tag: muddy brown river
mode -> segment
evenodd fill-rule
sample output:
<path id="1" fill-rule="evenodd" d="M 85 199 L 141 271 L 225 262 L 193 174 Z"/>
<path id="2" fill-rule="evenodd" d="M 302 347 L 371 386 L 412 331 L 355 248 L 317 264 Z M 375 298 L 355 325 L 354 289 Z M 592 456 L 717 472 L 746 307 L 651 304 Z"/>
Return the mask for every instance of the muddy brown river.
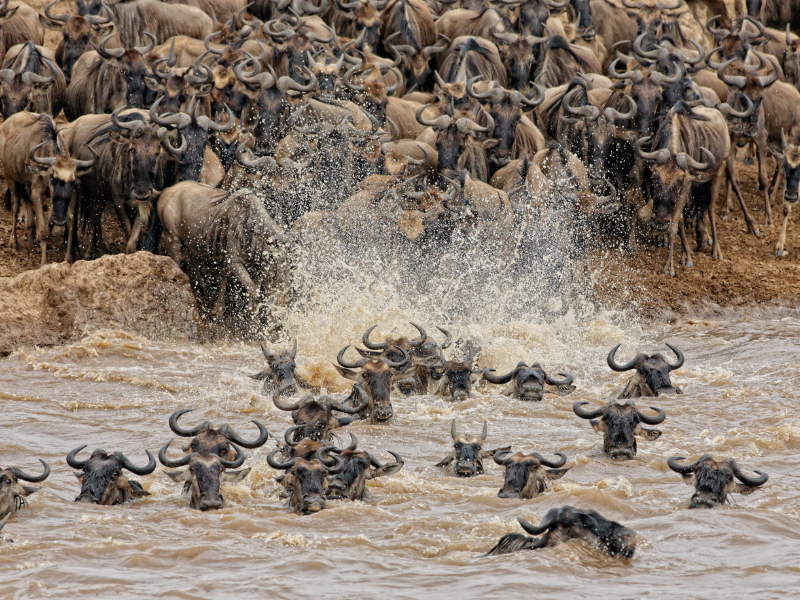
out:
<path id="1" fill-rule="evenodd" d="M 107 507 L 74 503 L 80 485 L 64 460 L 69 450 L 80 445 L 123 452 L 137 464 L 146 463 L 145 447 L 155 453 L 172 436 L 166 419 L 176 408 L 195 407 L 181 422 L 227 422 L 248 439 L 257 433 L 249 419 L 259 419 L 280 438 L 291 417 L 273 406 L 248 375 L 264 367 L 257 345 L 148 340 L 120 330 L 100 330 L 69 346 L 21 350 L 0 361 L 0 397 L 3 403 L 2 462 L 38 474 L 40 456 L 51 464 L 52 474 L 23 510 L 9 519 L 0 548 L 0 598 L 500 598 L 544 597 L 557 598 L 791 598 L 800 591 L 800 421 L 796 413 L 800 373 L 800 317 L 777 310 L 731 312 L 723 318 L 642 327 L 629 317 L 595 310 L 576 316 L 571 311 L 547 324 L 511 319 L 491 323 L 445 322 L 457 337 L 474 339 L 482 349 L 479 363 L 506 372 L 520 360 L 539 361 L 550 371 L 575 373 L 577 390 L 566 397 L 547 395 L 542 403 L 524 403 L 499 396 L 501 386 L 486 386 L 458 405 L 435 397 L 392 397 L 396 418 L 388 427 L 357 422 L 348 427 L 366 449 L 385 462 L 391 449 L 402 454 L 406 466 L 397 475 L 368 483 L 372 498 L 365 502 L 329 501 L 327 510 L 305 517 L 288 511 L 265 458 L 275 443 L 247 452 L 251 473 L 242 483 L 223 486 L 225 509 L 203 513 L 190 509 L 181 489 L 158 468 L 151 476 L 137 478 L 151 495 L 126 505 Z M 627 378 L 605 366 L 605 355 L 614 344 L 622 343 L 617 360 L 628 361 L 636 351 L 665 351 L 664 340 L 680 347 L 687 363 L 672 375 L 685 394 L 639 402 L 667 410 L 658 441 L 640 440 L 637 459 L 614 464 L 602 453 L 602 437 L 572 412 L 573 401 L 588 400 L 595 407 L 621 389 Z M 479 433 L 483 419 L 488 420 L 487 448 L 511 444 L 515 450 L 566 453 L 574 469 L 533 500 L 499 499 L 503 470 L 488 459 L 485 475 L 461 480 L 434 466 L 452 447 L 449 431 L 454 416 L 461 431 Z M 407 322 L 414 319 L 436 335 L 431 318 L 414 310 L 337 308 L 327 320 L 289 314 L 287 332 L 298 335 L 300 372 L 342 398 L 349 387 L 330 366 L 340 347 L 360 339 L 362 331 L 377 321 L 377 334 L 414 334 Z M 551 508 L 567 504 L 594 509 L 638 532 L 637 552 L 631 561 L 610 558 L 580 542 L 478 560 L 506 532 L 520 532 L 518 514 L 535 523 Z M 695 459 L 705 452 L 736 459 L 748 474 L 757 468 L 771 475 L 765 487 L 714 510 L 686 510 L 692 491 L 665 463 L 671 454 Z"/>

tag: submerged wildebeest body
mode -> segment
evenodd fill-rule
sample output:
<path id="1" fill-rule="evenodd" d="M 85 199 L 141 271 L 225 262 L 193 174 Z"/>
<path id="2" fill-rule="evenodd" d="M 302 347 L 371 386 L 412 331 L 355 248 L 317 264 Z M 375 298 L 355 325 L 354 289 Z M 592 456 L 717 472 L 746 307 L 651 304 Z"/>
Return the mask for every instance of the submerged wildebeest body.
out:
<path id="1" fill-rule="evenodd" d="M 470 477 L 484 473 L 483 459 L 502 451 L 508 451 L 510 447 L 499 448 L 492 450 L 481 450 L 488 433 L 488 426 L 484 420 L 482 432 L 479 436 L 475 435 L 458 434 L 454 418 L 451 425 L 451 434 L 454 450 L 435 466 L 450 467 L 457 477 Z"/>
<path id="2" fill-rule="evenodd" d="M 89 459 L 83 461 L 77 460 L 77 455 L 86 445 L 71 450 L 66 459 L 69 466 L 80 471 L 75 473 L 81 483 L 81 490 L 76 502 L 110 505 L 125 503 L 132 499 L 148 495 L 139 482 L 134 480 L 129 480 L 122 472 L 123 468 L 135 474 L 142 476 L 151 474 L 157 466 L 156 460 L 149 450 L 145 451 L 149 459 L 148 464 L 143 467 L 138 467 L 120 452 L 109 454 L 99 448 L 93 451 Z"/>
<path id="3" fill-rule="evenodd" d="M 631 558 L 635 551 L 636 532 L 618 523 L 607 519 L 595 511 L 565 506 L 548 511 L 537 527 L 518 516 L 519 523 L 526 532 L 536 537 L 530 537 L 519 534 L 505 534 L 492 549 L 481 557 L 507 554 L 520 550 L 542 548 L 554 545 L 572 539 L 582 539 L 590 545 L 610 555 Z"/>
<path id="4" fill-rule="evenodd" d="M 357 450 L 357 438 L 351 433 L 352 442 L 348 448 L 342 451 L 339 455 L 345 463 L 342 471 L 329 477 L 328 488 L 328 498 L 343 498 L 351 500 L 367 500 L 370 496 L 366 486 L 366 481 L 395 474 L 403 468 L 404 463 L 399 453 L 388 451 L 394 458 L 394 462 L 382 464 L 369 452 Z"/>
<path id="5" fill-rule="evenodd" d="M 511 382 L 501 393 L 505 396 L 526 401 L 541 401 L 544 393 L 550 391 L 566 396 L 577 388 L 572 383 L 574 379 L 572 375 L 560 373 L 565 379 L 557 380 L 549 376 L 537 362 L 530 366 L 521 361 L 512 371 L 505 375 L 498 376 L 491 373 L 492 369 L 484 369 L 483 378 L 487 381 L 494 384 L 507 384 Z"/>
<path id="6" fill-rule="evenodd" d="M 321 511 L 326 507 L 325 501 L 327 494 L 327 476 L 341 474 L 346 462 L 339 456 L 334 454 L 330 459 L 326 458 L 326 454 L 334 450 L 334 446 L 325 446 L 316 451 L 313 459 L 307 459 L 300 456 L 296 456 L 285 462 L 279 462 L 274 455 L 281 450 L 272 451 L 267 457 L 268 464 L 274 469 L 287 471 L 279 479 L 289 493 L 289 506 L 301 514 L 309 514 Z"/>
<path id="7" fill-rule="evenodd" d="M 573 409 L 576 415 L 584 419 L 589 419 L 594 430 L 604 434 L 603 446 L 604 452 L 614 459 L 631 459 L 635 457 L 637 452 L 637 444 L 635 436 L 641 436 L 650 441 L 657 439 L 661 434 L 660 430 L 650 430 L 642 427 L 642 423 L 653 425 L 661 423 L 666 417 L 666 413 L 661 409 L 649 407 L 659 413 L 653 417 L 648 416 L 638 410 L 632 400 L 628 400 L 623 404 L 619 404 L 615 400 L 611 400 L 603 406 L 591 411 L 583 408 L 585 401 L 574 402 Z"/>
<path id="8" fill-rule="evenodd" d="M 349 414 L 357 414 L 365 409 L 370 401 L 360 384 L 354 384 L 353 389 L 360 399 L 354 405 L 348 406 L 341 402 L 335 402 L 332 397 L 326 395 L 315 397 L 309 394 L 296 401 L 289 401 L 280 397 L 291 386 L 287 385 L 275 391 L 273 395 L 273 403 L 277 408 L 291 413 L 296 427 L 293 433 L 299 441 L 306 437 L 314 441 L 329 441 L 332 430 L 353 422 L 354 417 L 333 417 L 333 411 Z"/>
<path id="9" fill-rule="evenodd" d="M 681 389 L 672 385 L 669 373 L 680 368 L 684 365 L 684 356 L 682 352 L 670 344 L 665 344 L 676 354 L 677 362 L 673 364 L 669 363 L 661 353 L 650 355 L 639 353 L 629 362 L 621 365 L 616 362 L 615 355 L 621 344 L 617 344 L 609 353 L 607 357 L 607 365 L 616 372 L 623 372 L 635 369 L 636 373 L 630 378 L 618 399 L 623 399 L 643 397 L 656 397 L 660 395 L 681 394 Z"/>
<path id="10" fill-rule="evenodd" d="M 768 480 L 768 475 L 757 470 L 758 477 L 750 477 L 744 474 L 732 458 L 717 460 L 709 454 L 704 454 L 695 463 L 688 465 L 683 465 L 678 462 L 684 457 L 669 457 L 668 466 L 674 471 L 681 474 L 687 484 L 695 487 L 695 491 L 690 501 L 689 508 L 712 508 L 727 501 L 729 493 L 749 494 Z"/>
<path id="11" fill-rule="evenodd" d="M 258 373 L 250 376 L 251 378 L 264 381 L 262 393 L 269 396 L 279 389 L 284 388 L 287 394 L 297 394 L 300 388 L 310 390 L 314 389 L 303 377 L 296 372 L 297 339 L 295 339 L 292 349 L 279 352 L 272 352 L 263 341 L 260 345 L 268 366 Z"/>
<path id="12" fill-rule="evenodd" d="M 189 437 L 193 438 L 188 446 L 183 447 L 184 451 L 203 455 L 213 454 L 230 461 L 236 460 L 236 453 L 233 448 L 234 443 L 249 449 L 261 447 L 266 443 L 269 437 L 269 432 L 258 420 L 251 420 L 259 430 L 258 438 L 251 441 L 244 439 L 226 423 L 215 428 L 210 421 L 205 421 L 196 426 L 186 430 L 178 424 L 178 419 L 183 415 L 195 409 L 181 409 L 172 413 L 169 419 L 170 429 L 176 434 L 182 437 Z"/>
<path id="13" fill-rule="evenodd" d="M 215 453 L 201 452 L 194 451 L 176 460 L 167 459 L 166 452 L 173 440 L 171 438 L 159 453 L 159 459 L 164 466 L 171 468 L 189 466 L 185 471 L 165 471 L 167 475 L 175 481 L 184 483 L 184 493 L 190 493 L 190 508 L 203 511 L 222 508 L 224 504 L 224 500 L 220 492 L 220 482 L 236 483 L 242 481 L 250 471 L 250 467 L 239 471 L 227 470 L 239 468 L 246 458 L 240 448 L 234 444 L 230 443 L 231 450 L 235 456 L 233 460 L 226 460 Z"/>
<path id="14" fill-rule="evenodd" d="M 164 227 L 164 240 L 167 254 L 187 273 L 203 318 L 209 319 L 225 285 L 225 314 L 240 310 L 257 311 L 258 303 L 265 299 L 279 305 L 284 304 L 287 285 L 288 270 L 286 250 L 290 240 L 278 224 L 270 217 L 263 203 L 252 190 L 245 188 L 230 193 L 192 181 L 183 181 L 163 191 L 157 204 L 158 216 Z"/>
<path id="15" fill-rule="evenodd" d="M 566 462 L 566 456 L 562 453 L 556 453 L 561 459 L 556 462 L 549 461 L 536 452 L 527 455 L 519 451 L 513 455 L 509 452 L 496 452 L 493 459 L 497 464 L 505 467 L 504 484 L 497 496 L 501 498 L 514 498 L 529 499 L 546 490 L 549 481 L 561 478 L 569 469 L 561 469 Z M 552 467 L 547 470 L 543 467 Z"/>
<path id="16" fill-rule="evenodd" d="M 44 481 L 50 475 L 50 467 L 44 460 L 39 459 L 44 468 L 43 474 L 37 476 L 29 475 L 17 467 L 8 467 L 0 470 L 0 518 L 2 522 L 0 529 L 10 515 L 27 505 L 26 497 L 39 490 L 39 487 L 29 486 L 19 483 L 20 480 L 36 483 Z"/>

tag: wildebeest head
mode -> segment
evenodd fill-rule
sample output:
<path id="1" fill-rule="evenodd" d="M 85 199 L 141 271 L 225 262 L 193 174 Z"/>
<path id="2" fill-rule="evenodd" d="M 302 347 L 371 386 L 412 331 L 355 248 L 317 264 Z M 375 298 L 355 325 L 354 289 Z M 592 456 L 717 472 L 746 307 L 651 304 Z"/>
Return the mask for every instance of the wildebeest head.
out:
<path id="1" fill-rule="evenodd" d="M 531 80 L 531 74 L 536 58 L 535 50 L 539 48 L 541 43 L 546 42 L 548 38 L 531 35 L 519 35 L 513 32 L 510 28 L 502 32 L 498 30 L 500 20 L 489 29 L 493 37 L 502 43 L 499 47 L 509 74 L 509 85 L 512 89 L 521 91 L 527 88 Z"/>
<path id="2" fill-rule="evenodd" d="M 40 54 L 33 42 L 28 42 L 25 47 L 18 55 L 11 68 L 0 70 L 0 106 L 5 119 L 19 112 L 34 109 L 40 102 L 39 98 L 47 93 L 53 85 L 59 70 L 57 66 Z M 36 69 L 42 63 L 50 70 L 48 75 L 37 74 Z"/>
<path id="3" fill-rule="evenodd" d="M 292 401 L 281 398 L 284 388 L 278 389 L 273 395 L 273 404 L 281 410 L 292 412 L 292 418 L 296 425 L 301 426 L 295 431 L 299 439 L 308 438 L 314 441 L 328 440 L 332 430 L 352 422 L 353 418 L 332 416 L 333 411 L 342 412 L 348 414 L 356 414 L 366 409 L 370 400 L 360 384 L 353 385 L 358 399 L 355 405 L 348 406 L 335 401 L 330 396 L 320 396 L 316 398 L 309 394 L 298 400 Z"/>
<path id="4" fill-rule="evenodd" d="M 674 471 L 682 475 L 687 484 L 695 487 L 695 492 L 692 496 L 689 508 L 712 508 L 727 501 L 727 495 L 734 492 L 744 494 L 748 494 L 768 481 L 768 474 L 755 470 L 759 477 L 749 477 L 744 474 L 733 459 L 716 460 L 709 454 L 704 454 L 694 463 L 690 465 L 683 465 L 677 462 L 684 457 L 669 457 L 668 466 Z M 736 482 L 734 478 L 739 479 L 740 483 Z"/>
<path id="5" fill-rule="evenodd" d="M 471 394 L 472 376 L 475 373 L 480 373 L 483 371 L 473 369 L 473 351 L 472 344 L 468 342 L 468 354 L 464 361 L 447 360 L 442 367 L 442 382 L 437 394 L 450 397 L 457 401 L 465 400 Z"/>
<path id="6" fill-rule="evenodd" d="M 432 90 L 434 82 L 434 71 L 432 58 L 448 49 L 451 40 L 440 33 L 441 38 L 433 46 L 417 49 L 410 45 L 393 45 L 389 41 L 393 36 L 386 40 L 394 55 L 402 55 L 401 67 L 407 90 L 416 89 L 422 91 Z"/>
<path id="7" fill-rule="evenodd" d="M 548 481 L 561 478 L 569 469 L 560 469 L 566 462 L 566 455 L 562 453 L 556 453 L 561 459 L 556 462 L 548 461 L 538 453 L 525 454 L 518 452 L 512 456 L 510 452 L 499 452 L 494 455 L 494 460 L 497 464 L 505 467 L 504 484 L 497 496 L 501 498 L 518 498 L 529 499 L 542 492 L 546 489 Z M 547 469 L 543 467 L 550 467 L 553 469 Z"/>
<path id="8" fill-rule="evenodd" d="M 334 366 L 341 376 L 356 382 L 362 386 L 369 399 L 366 410 L 374 421 L 388 421 L 393 415 L 393 410 L 390 399 L 394 370 L 401 370 L 410 364 L 411 360 L 408 352 L 404 349 L 400 348 L 403 357 L 402 361 L 394 362 L 383 356 L 372 359 L 365 356 L 354 362 L 349 362 L 344 359 L 344 353 L 351 346 L 347 345 L 337 354 L 337 362 Z"/>
<path id="9" fill-rule="evenodd" d="M 682 367 L 684 363 L 684 356 L 682 352 L 670 344 L 665 344 L 676 354 L 677 362 L 673 364 L 669 363 L 663 355 L 659 353 L 648 355 L 641 353 L 637 354 L 630 362 L 620 365 L 615 360 L 615 353 L 621 344 L 617 344 L 609 353 L 607 357 L 607 362 L 610 368 L 618 373 L 636 369 L 635 382 L 632 378 L 620 398 L 641 397 L 641 396 L 656 397 L 663 394 L 671 394 L 680 393 L 680 390 L 672 385 L 669 374 L 672 370 L 676 370 Z"/>
<path id="10" fill-rule="evenodd" d="M 497 451 L 485 451 L 481 449 L 488 433 L 488 424 L 484 421 L 481 435 L 475 435 L 457 434 L 456 422 L 454 418 L 451 425 L 451 436 L 454 442 L 454 450 L 435 466 L 445 466 L 455 463 L 453 467 L 456 475 L 460 477 L 471 477 L 483 473 L 483 458 L 493 454 Z"/>
<path id="11" fill-rule="evenodd" d="M 84 161 L 71 158 L 68 153 L 64 152 L 54 144 L 50 144 L 50 149 L 56 149 L 55 156 L 36 156 L 35 152 L 50 142 L 45 141 L 31 149 L 29 156 L 30 162 L 27 168 L 32 172 L 48 179 L 52 205 L 50 224 L 56 226 L 66 226 L 68 217 L 68 208 L 72 198 L 72 193 L 78 177 L 90 169 L 94 165 L 97 155 L 91 147 L 87 146 L 90 152 L 94 155 L 95 159 Z"/>
<path id="12" fill-rule="evenodd" d="M 353 441 L 349 448 L 342 451 L 340 455 L 345 465 L 341 472 L 328 478 L 328 496 L 334 498 L 338 497 L 353 500 L 360 500 L 368 496 L 366 481 L 380 477 L 393 475 L 403 468 L 404 463 L 399 453 L 388 451 L 395 458 L 394 462 L 383 465 L 371 454 L 365 451 L 356 451 L 357 439 L 351 434 Z"/>
<path id="13" fill-rule="evenodd" d="M 174 433 L 182 437 L 193 437 L 189 445 L 182 448 L 186 452 L 202 454 L 214 454 L 226 460 L 235 460 L 236 456 L 234 443 L 249 449 L 261 447 L 267 442 L 269 435 L 268 431 L 259 421 L 251 420 L 259 430 L 259 436 L 253 441 L 245 440 L 232 429 L 227 423 L 215 428 L 209 420 L 189 429 L 184 429 L 178 423 L 178 419 L 183 415 L 195 409 L 181 409 L 172 413 L 169 419 L 169 426 Z"/>
<path id="14" fill-rule="evenodd" d="M 139 468 L 120 452 L 109 454 L 99 448 L 93 451 L 89 459 L 83 461 L 77 460 L 77 454 L 87 445 L 83 445 L 72 450 L 67 456 L 66 460 L 70 467 L 80 470 L 76 475 L 81 483 L 81 491 L 75 501 L 80 502 L 107 505 L 113 505 L 123 503 L 133 498 L 149 495 L 137 481 L 128 479 L 121 471 L 125 469 L 137 475 L 143 476 L 152 473 L 157 465 L 156 460 L 149 450 L 145 451 L 149 459 L 148 465 Z"/>
<path id="15" fill-rule="evenodd" d="M 113 33 L 102 40 L 99 45 L 93 46 L 99 55 L 108 63 L 110 67 L 117 70 L 120 77 L 124 80 L 126 92 L 126 103 L 127 107 L 144 108 L 145 78 L 147 74 L 147 69 L 143 59 L 144 55 L 153 50 L 156 43 L 156 38 L 148 32 L 142 32 L 152 40 L 148 46 L 136 47 L 132 49 L 118 48 L 114 49 L 105 47 L 109 40 L 117 34 Z"/>
<path id="16" fill-rule="evenodd" d="M 570 539 L 582 539 L 592 546 L 610 555 L 631 558 L 635 552 L 636 534 L 633 530 L 618 523 L 607 519 L 595 511 L 575 508 L 571 506 L 563 506 L 548 511 L 537 527 L 518 516 L 519 523 L 526 532 L 540 538 L 530 537 L 519 534 L 505 534 L 494 547 L 481 557 L 512 553 L 524 549 L 532 549 L 555 545 L 560 542 Z"/>
<path id="17" fill-rule="evenodd" d="M 297 340 L 295 338 L 292 349 L 278 352 L 271 351 L 265 343 L 261 342 L 262 353 L 267 362 L 267 368 L 251 377 L 258 380 L 264 380 L 264 391 L 265 395 L 285 386 L 288 394 L 298 393 L 298 380 L 303 387 L 309 387 L 305 380 L 296 373 Z"/>
<path id="18" fill-rule="evenodd" d="M 788 140 L 782 129 L 782 159 L 784 163 L 785 178 L 786 182 L 784 194 L 784 201 L 795 204 L 798 200 L 798 185 L 800 182 L 800 124 L 793 127 L 789 134 Z"/>
<path id="19" fill-rule="evenodd" d="M 396 68 L 389 66 L 395 75 L 395 83 L 389 86 L 378 78 L 381 71 L 380 67 L 375 63 L 370 69 L 367 65 L 362 53 L 361 63 L 353 66 L 344 74 L 343 82 L 348 89 L 359 94 L 359 105 L 382 126 L 386 121 L 386 111 L 388 103 L 388 97 L 394 93 L 403 82 L 402 75 Z M 353 81 L 354 75 L 368 68 L 371 73 L 359 83 Z"/>
<path id="20" fill-rule="evenodd" d="M 170 468 L 176 468 L 189 465 L 185 471 L 164 471 L 167 475 L 175 481 L 184 483 L 184 493 L 190 493 L 190 508 L 203 511 L 223 508 L 224 500 L 220 492 L 220 482 L 236 483 L 242 481 L 250 471 L 250 468 L 234 471 L 227 469 L 235 469 L 241 466 L 245 459 L 243 452 L 235 444 L 231 444 L 235 457 L 232 461 L 221 458 L 218 454 L 193 452 L 176 460 L 169 460 L 166 455 L 167 450 L 173 440 L 172 439 L 159 451 L 159 459 L 164 466 Z"/>
<path id="21" fill-rule="evenodd" d="M 281 482 L 290 490 L 290 505 L 297 511 L 303 514 L 308 514 L 321 511 L 325 508 L 326 488 L 326 477 L 343 472 L 345 461 L 337 455 L 330 456 L 328 453 L 334 449 L 331 445 L 318 449 L 313 460 L 307 460 L 299 456 L 293 458 L 285 462 L 279 462 L 274 456 L 277 451 L 271 452 L 267 457 L 267 461 L 272 468 L 287 471 Z"/>
<path id="22" fill-rule="evenodd" d="M 44 472 L 37 476 L 29 475 L 17 467 L 10 467 L 0 470 L 0 518 L 5 518 L 13 512 L 21 509 L 27 502 L 26 497 L 41 489 L 39 487 L 29 486 L 18 483 L 22 480 L 37 483 L 45 480 L 50 475 L 50 469 L 48 464 L 44 460 L 39 459 L 44 468 Z"/>
<path id="23" fill-rule="evenodd" d="M 781 77 L 782 71 L 775 57 L 752 51 L 758 59 L 758 65 L 751 65 L 735 58 L 722 63 L 717 70 L 717 77 L 727 85 L 730 91 L 728 102 L 720 106 L 720 110 L 726 116 L 731 130 L 750 138 L 754 137 L 763 129 L 766 116 L 762 110 L 763 92 Z M 768 61 L 772 70 L 768 72 L 763 71 L 767 65 Z M 739 113 L 733 110 L 733 105 L 740 109 Z"/>
<path id="24" fill-rule="evenodd" d="M 653 407 L 649 407 L 659 413 L 655 416 L 651 417 L 639 411 L 632 400 L 627 400 L 624 405 L 612 400 L 596 410 L 585 410 L 582 406 L 588 402 L 582 401 L 574 402 L 573 409 L 576 415 L 585 419 L 589 419 L 594 430 L 604 434 L 603 447 L 606 454 L 613 459 L 631 459 L 636 456 L 637 450 L 636 436 L 641 436 L 650 441 L 657 439 L 661 434 L 660 430 L 653 430 L 645 429 L 641 424 L 655 425 L 661 423 L 667 417 L 664 410 Z"/>
<path id="25" fill-rule="evenodd" d="M 519 362 L 515 369 L 505 375 L 497 376 L 491 373 L 492 369 L 484 369 L 483 378 L 494 384 L 505 384 L 514 381 L 507 395 L 527 401 L 541 401 L 545 390 L 544 384 L 558 387 L 559 394 L 568 394 L 576 388 L 572 384 L 573 376 L 568 374 L 560 373 L 565 379 L 557 380 L 549 376 L 542 368 L 540 364 L 536 363 L 529 367 L 525 362 Z"/>
<path id="26" fill-rule="evenodd" d="M 55 15 L 50 11 L 59 0 L 52 0 L 44 8 L 44 17 L 40 16 L 40 20 L 47 29 L 59 29 L 63 28 L 62 37 L 55 55 L 60 59 L 60 64 L 67 83 L 71 78 L 71 72 L 74 65 L 80 57 L 88 48 L 91 42 L 101 36 L 108 35 L 113 27 L 113 14 L 107 11 L 107 16 L 91 13 L 81 13 L 79 4 L 79 14 L 68 13 L 61 15 Z"/>

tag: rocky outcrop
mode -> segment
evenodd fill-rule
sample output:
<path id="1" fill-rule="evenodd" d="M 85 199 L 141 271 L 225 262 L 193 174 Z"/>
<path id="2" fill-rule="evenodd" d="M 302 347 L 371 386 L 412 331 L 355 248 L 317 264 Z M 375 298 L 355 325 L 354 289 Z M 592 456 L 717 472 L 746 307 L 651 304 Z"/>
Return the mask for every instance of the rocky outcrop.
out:
<path id="1" fill-rule="evenodd" d="M 109 255 L 93 261 L 78 261 L 73 264 L 53 263 L 11 278 L 0 278 L 0 355 L 6 355 L 22 345 L 51 345 L 68 343 L 95 329 L 117 327 L 154 339 L 168 337 L 195 337 L 197 333 L 196 306 L 187 277 L 170 258 L 145 252 L 131 254 Z"/>

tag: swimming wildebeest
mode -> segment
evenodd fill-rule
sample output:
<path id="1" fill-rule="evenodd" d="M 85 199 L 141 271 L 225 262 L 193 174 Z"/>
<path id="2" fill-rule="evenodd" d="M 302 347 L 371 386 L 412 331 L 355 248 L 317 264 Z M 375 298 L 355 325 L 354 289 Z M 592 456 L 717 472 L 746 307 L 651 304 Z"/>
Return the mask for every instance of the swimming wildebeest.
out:
<path id="1" fill-rule="evenodd" d="M 732 458 L 717 460 L 709 454 L 703 454 L 694 464 L 684 465 L 677 462 L 684 457 L 669 457 L 668 466 L 674 471 L 681 474 L 687 484 L 695 487 L 695 492 L 691 497 L 689 508 L 711 508 L 726 502 L 730 493 L 749 494 L 768 480 L 768 474 L 755 470 L 759 477 L 750 477 L 745 475 Z"/>
<path id="2" fill-rule="evenodd" d="M 573 409 L 576 415 L 585 419 L 589 419 L 594 431 L 604 433 L 603 450 L 613 459 L 631 459 L 636 456 L 637 450 L 636 436 L 641 436 L 650 441 L 657 439 L 661 434 L 660 430 L 645 429 L 641 424 L 655 425 L 660 423 L 667 417 L 664 410 L 653 407 L 649 407 L 659 413 L 655 416 L 651 417 L 639 411 L 632 400 L 628 400 L 623 404 L 619 404 L 614 399 L 599 408 L 594 410 L 587 410 L 583 408 L 585 401 L 574 402 Z"/>
<path id="3" fill-rule="evenodd" d="M 44 468 L 44 472 L 37 476 L 29 475 L 17 467 L 10 467 L 0 470 L 0 518 L 3 518 L 3 524 L 10 514 L 19 510 L 28 503 L 25 497 L 30 495 L 42 488 L 31 486 L 23 485 L 18 482 L 22 480 L 36 483 L 44 481 L 50 475 L 50 469 L 48 464 L 44 460 L 39 459 Z"/>
<path id="4" fill-rule="evenodd" d="M 356 450 L 357 444 L 357 438 L 351 433 L 352 444 L 339 455 L 345 463 L 342 472 L 329 477 L 328 488 L 328 498 L 346 498 L 352 500 L 364 500 L 370 497 L 365 481 L 395 474 L 403 468 L 404 463 L 399 453 L 388 451 L 394 458 L 393 462 L 382 464 L 369 452 Z"/>
<path id="5" fill-rule="evenodd" d="M 545 384 L 555 387 L 559 395 L 567 395 L 576 389 L 572 383 L 574 379 L 572 375 L 560 373 L 565 379 L 561 380 L 554 379 L 547 374 L 537 362 L 530 366 L 523 362 L 519 362 L 515 369 L 505 375 L 495 375 L 490 372 L 494 369 L 485 369 L 482 374 L 485 380 L 494 384 L 505 384 L 511 382 L 501 393 L 505 396 L 526 401 L 541 401 L 544 393 L 552 390 L 552 387 L 545 388 Z"/>
<path id="6" fill-rule="evenodd" d="M 310 390 L 314 388 L 301 376 L 296 371 L 297 340 L 295 339 L 292 349 L 276 352 L 269 349 L 262 341 L 260 345 L 268 366 L 258 373 L 250 376 L 251 378 L 264 381 L 262 393 L 266 395 L 273 394 L 276 390 L 285 387 L 285 393 L 290 394 L 298 393 L 299 388 Z"/>
<path id="7" fill-rule="evenodd" d="M 185 429 L 178 425 L 178 419 L 183 415 L 195 409 L 181 409 L 172 413 L 169 420 L 170 429 L 176 434 L 182 437 L 189 437 L 193 438 L 188 446 L 183 447 L 183 451 L 204 454 L 215 454 L 226 460 L 235 460 L 236 454 L 232 448 L 233 443 L 249 449 L 257 448 L 264 445 L 268 440 L 269 432 L 259 421 L 251 420 L 259 430 L 259 436 L 253 441 L 245 440 L 239 435 L 226 423 L 215 428 L 209 420 L 189 429 Z"/>
<path id="8" fill-rule="evenodd" d="M 109 454 L 100 448 L 93 451 L 89 459 L 83 461 L 77 460 L 77 455 L 86 445 L 71 450 L 66 459 L 69 466 L 80 471 L 75 473 L 81 483 L 81 491 L 75 501 L 105 505 L 113 505 L 123 503 L 138 497 L 149 495 L 137 481 L 128 479 L 122 472 L 123 468 L 139 476 L 148 475 L 154 471 L 157 465 L 156 460 L 149 450 L 145 450 L 149 460 L 148 465 L 139 468 L 120 452 Z"/>
<path id="9" fill-rule="evenodd" d="M 541 548 L 554 545 L 570 539 L 582 539 L 592 546 L 610 555 L 631 558 L 635 551 L 636 532 L 618 523 L 607 519 L 595 511 L 565 506 L 548 511 L 537 527 L 518 516 L 519 523 L 526 532 L 537 537 L 531 537 L 514 533 L 504 535 L 492 549 L 481 557 L 512 553 L 518 550 Z"/>
<path id="10" fill-rule="evenodd" d="M 556 462 L 549 461 L 536 452 L 526 454 L 519 452 L 512 455 L 510 451 L 507 452 L 497 452 L 494 456 L 494 460 L 497 464 L 505 467 L 504 483 L 497 497 L 506 498 L 516 498 L 529 499 L 545 490 L 549 481 L 561 478 L 570 468 L 561 469 L 566 462 L 566 455 L 562 453 L 556 453 L 561 459 Z M 547 470 L 543 467 L 552 467 Z"/>
<path id="11" fill-rule="evenodd" d="M 461 477 L 470 477 L 484 473 L 483 459 L 493 455 L 497 452 L 510 449 L 510 447 L 484 451 L 482 447 L 488 433 L 488 427 L 486 421 L 483 422 L 483 428 L 480 435 L 457 434 L 456 422 L 454 418 L 451 425 L 451 436 L 454 442 L 454 448 L 452 452 L 436 465 L 446 467 L 454 463 L 453 468 L 455 475 Z"/>
<path id="12" fill-rule="evenodd" d="M 623 399 L 642 397 L 656 397 L 663 394 L 679 394 L 683 392 L 672 384 L 669 375 L 671 371 L 681 368 L 684 363 L 684 356 L 682 352 L 670 344 L 666 344 L 675 354 L 678 361 L 674 364 L 669 363 L 663 355 L 659 353 L 648 355 L 641 353 L 637 354 L 630 362 L 620 365 L 615 360 L 615 353 L 621 344 L 617 344 L 609 353 L 607 357 L 608 367 L 617 372 L 623 372 L 635 369 L 636 373 L 632 376 L 618 398 Z"/>
<path id="13" fill-rule="evenodd" d="M 334 446 L 325 446 L 316 451 L 314 459 L 310 460 L 297 456 L 285 462 L 279 462 L 274 455 L 281 450 L 275 450 L 269 453 L 267 457 L 268 464 L 275 469 L 287 471 L 278 479 L 289 491 L 289 505 L 302 514 L 310 514 L 325 509 L 325 502 L 327 487 L 326 476 L 339 474 L 344 469 L 345 463 L 343 459 L 337 455 L 326 457 L 326 454 L 334 450 Z"/>
<path id="14" fill-rule="evenodd" d="M 299 426 L 295 432 L 297 439 L 308 438 L 314 441 L 330 440 L 332 430 L 351 423 L 354 419 L 353 417 L 333 417 L 333 411 L 341 412 L 349 414 L 357 414 L 366 408 L 369 402 L 368 396 L 359 384 L 354 384 L 353 391 L 360 399 L 355 406 L 347 406 L 326 395 L 315 397 L 309 394 L 296 401 L 290 401 L 279 397 L 289 386 L 285 386 L 274 392 L 273 397 L 273 404 L 281 410 L 291 412 L 294 423 Z"/>

